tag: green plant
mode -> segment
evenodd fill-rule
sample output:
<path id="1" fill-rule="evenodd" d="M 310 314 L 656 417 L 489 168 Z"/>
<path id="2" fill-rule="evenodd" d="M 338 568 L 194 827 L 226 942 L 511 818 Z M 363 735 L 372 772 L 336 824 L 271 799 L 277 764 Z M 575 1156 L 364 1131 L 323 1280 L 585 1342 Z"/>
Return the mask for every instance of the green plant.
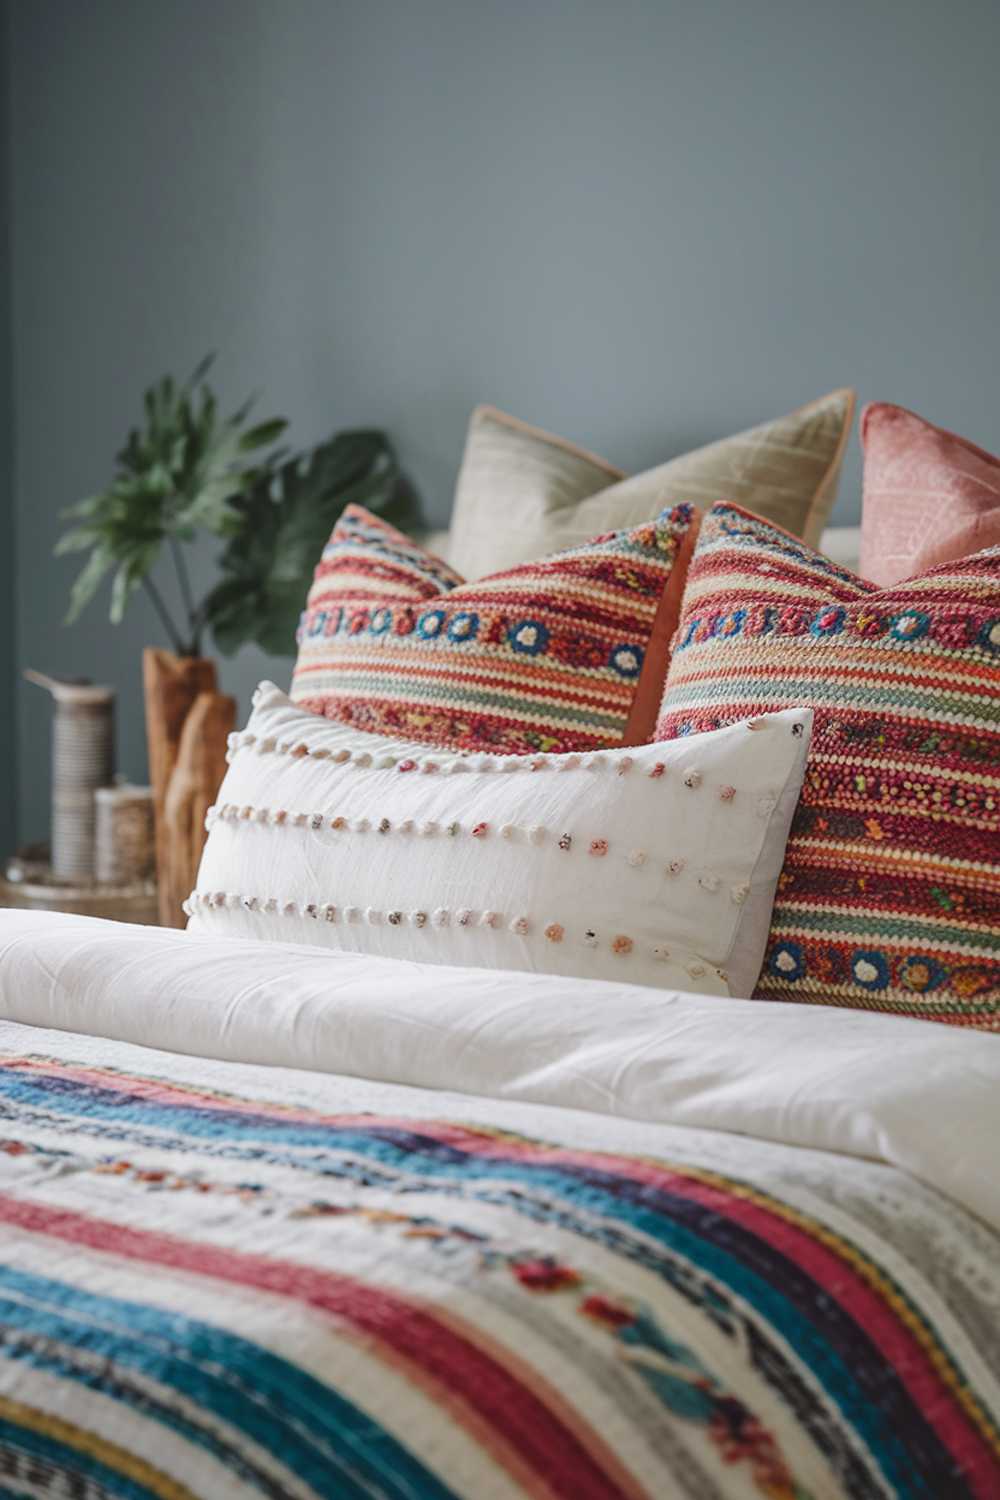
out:
<path id="1" fill-rule="evenodd" d="M 280 417 L 249 426 L 250 400 L 224 419 L 205 378 L 212 362 L 209 356 L 183 384 L 166 376 L 144 394 L 144 425 L 132 430 L 117 458 L 115 477 L 107 489 L 71 507 L 66 513 L 77 523 L 57 542 L 56 553 L 91 551 L 72 589 L 67 623 L 75 621 L 111 572 L 110 619 L 120 624 L 131 595 L 141 586 L 149 594 L 173 649 L 180 655 L 200 656 L 204 631 L 211 629 L 220 648 L 227 653 L 252 640 L 273 654 L 293 654 L 295 626 L 319 552 L 343 506 L 352 499 L 404 523 L 412 519 L 413 505 L 401 480 L 392 447 L 383 433 L 365 430 L 338 434 L 306 455 L 292 455 L 274 446 L 288 424 Z M 184 551 L 204 530 L 226 543 L 219 561 L 224 577 L 199 603 L 194 598 Z M 179 625 L 152 573 L 165 543 L 172 557 L 181 612 Z"/>
<path id="2" fill-rule="evenodd" d="M 341 432 L 305 456 L 293 456 L 259 473 L 231 503 L 235 518 L 229 542 L 218 561 L 224 577 L 204 601 L 218 647 L 228 654 L 250 639 L 272 655 L 293 651 L 295 632 L 313 570 L 334 523 L 346 504 L 354 502 L 404 526 L 413 519 L 412 501 L 400 478 L 394 453 L 384 434 L 373 429 Z"/>

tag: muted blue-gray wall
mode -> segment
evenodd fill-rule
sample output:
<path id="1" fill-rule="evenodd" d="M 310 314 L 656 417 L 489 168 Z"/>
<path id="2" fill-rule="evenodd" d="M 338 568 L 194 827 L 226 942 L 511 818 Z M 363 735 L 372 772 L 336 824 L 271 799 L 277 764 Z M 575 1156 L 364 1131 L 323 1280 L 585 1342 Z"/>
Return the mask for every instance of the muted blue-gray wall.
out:
<path id="1" fill-rule="evenodd" d="M 16 737 L 15 726 L 16 614 L 13 587 L 15 567 L 15 542 L 13 488 L 12 359 L 10 314 L 9 175 L 9 20 L 7 0 L 0 0 L 0 858 L 12 848 L 16 834 L 15 798 L 16 770 Z"/>
<path id="2" fill-rule="evenodd" d="M 60 626 L 72 565 L 50 559 L 61 505 L 103 484 L 144 382 L 168 369 L 181 372 L 214 347 L 226 398 L 259 388 L 263 408 L 291 415 L 293 439 L 307 444 L 338 424 L 382 423 L 392 431 L 433 519 L 446 518 L 470 407 L 484 399 L 581 441 L 630 469 L 790 408 L 840 383 L 907 404 L 989 446 L 997 447 L 999 8 L 994 0 L 842 0 L 837 6 L 792 0 L 349 0 L 13 0 L 13 254 L 20 654 L 34 666 L 107 678 L 121 690 L 121 762 L 134 776 L 144 774 L 138 648 L 161 637 L 144 603 L 114 632 L 95 606 L 72 631 Z M 22 833 L 36 835 L 46 825 L 46 701 L 30 689 L 20 695 Z M 266 664 L 250 651 L 225 668 L 225 682 L 243 697 Z M 837 514 L 845 523 L 858 516 L 859 465 L 854 443 Z M 288 662 L 268 667 L 285 682 Z"/>

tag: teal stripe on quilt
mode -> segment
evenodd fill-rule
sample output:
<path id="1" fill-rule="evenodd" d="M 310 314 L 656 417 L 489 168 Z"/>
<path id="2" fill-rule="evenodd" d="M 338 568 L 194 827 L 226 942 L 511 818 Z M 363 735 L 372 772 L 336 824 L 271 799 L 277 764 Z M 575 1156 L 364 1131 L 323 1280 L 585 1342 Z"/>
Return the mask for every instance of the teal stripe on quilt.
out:
<path id="1" fill-rule="evenodd" d="M 904 1443 L 881 1417 L 850 1366 L 790 1300 L 777 1277 L 773 1282 L 755 1268 L 662 1211 L 602 1188 L 597 1171 L 581 1175 L 551 1166 L 537 1167 L 506 1159 L 485 1160 L 432 1140 L 420 1144 L 418 1121 L 409 1135 L 415 1144 L 397 1145 L 373 1131 L 270 1119 L 265 1116 L 185 1105 L 158 1104 L 144 1099 L 127 1102 L 127 1090 L 104 1089 L 65 1078 L 47 1080 L 40 1075 L 24 1081 L 0 1069 L 0 1091 L 20 1102 L 63 1110 L 69 1115 L 104 1116 L 113 1122 L 163 1127 L 195 1139 L 222 1141 L 234 1136 L 314 1151 L 324 1146 L 339 1155 L 348 1152 L 412 1173 L 416 1167 L 429 1180 L 496 1179 L 506 1184 L 517 1178 L 532 1187 L 549 1189 L 584 1212 L 627 1224 L 719 1280 L 748 1302 L 793 1349 L 834 1403 L 864 1439 L 902 1498 L 929 1494 L 919 1482 Z M 321 1171 L 323 1162 L 314 1154 L 304 1163 L 287 1153 L 286 1163 Z"/>
<path id="2" fill-rule="evenodd" d="M 54 1467 L 72 1474 L 79 1474 L 91 1479 L 109 1493 L 125 1500 L 159 1500 L 155 1492 L 79 1449 L 27 1427 L 12 1423 L 0 1416 L 0 1450 L 7 1448 L 45 1460 Z"/>
<path id="3" fill-rule="evenodd" d="M 159 1363 L 139 1340 L 119 1338 L 115 1332 L 47 1313 L 39 1307 L 0 1299 L 0 1326 L 3 1330 L 3 1354 L 7 1358 L 95 1390 L 144 1417 L 176 1432 L 186 1442 L 205 1450 L 251 1488 L 276 1500 L 288 1500 L 288 1484 L 258 1468 L 240 1452 L 237 1434 L 231 1443 L 169 1403 L 169 1393 L 184 1390 L 171 1367 L 181 1362 L 161 1355 Z M 129 1367 L 167 1390 L 158 1396 L 147 1389 L 128 1386 L 125 1372 Z M 216 1416 L 233 1421 L 225 1406 L 233 1403 L 218 1400 L 203 1402 L 204 1409 Z M 82 1359 L 74 1364 L 73 1354 L 98 1356 L 102 1362 L 98 1367 Z M 268 1451 L 283 1456 L 293 1444 L 273 1445 Z M 267 1447 L 265 1432 L 258 1432 L 257 1441 Z M 204 1385 L 198 1370 L 192 1385 Z M 260 1427 L 269 1425 L 266 1413 Z"/>
<path id="4" fill-rule="evenodd" d="M 184 1396 L 272 1454 L 280 1463 L 327 1500 L 370 1500 L 373 1494 L 393 1500 L 455 1500 L 454 1494 L 376 1422 L 336 1391 L 277 1355 L 217 1326 L 136 1302 L 96 1294 L 56 1280 L 0 1265 L 0 1287 L 32 1301 L 0 1303 L 0 1325 L 49 1338 L 114 1362 L 115 1368 L 132 1369 Z M 184 1437 L 227 1463 L 221 1444 L 204 1431 L 193 1430 L 179 1413 L 161 1419 Z M 49 1367 L 52 1362 L 13 1348 L 8 1340 L 3 1353 Z M 63 1367 L 65 1378 L 103 1388 L 92 1375 Z M 116 1397 L 129 1406 L 127 1394 Z"/>

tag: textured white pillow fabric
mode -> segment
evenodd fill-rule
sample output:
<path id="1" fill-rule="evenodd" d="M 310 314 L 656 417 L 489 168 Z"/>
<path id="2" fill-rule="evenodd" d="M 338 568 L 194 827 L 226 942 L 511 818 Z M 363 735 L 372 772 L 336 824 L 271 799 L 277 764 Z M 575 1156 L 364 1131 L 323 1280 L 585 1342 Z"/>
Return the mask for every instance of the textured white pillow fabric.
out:
<path id="1" fill-rule="evenodd" d="M 209 818 L 210 832 L 189 909 L 191 931 L 308 943 L 423 962 L 610 978 L 719 995 L 750 995 L 761 964 L 788 830 L 800 789 L 811 731 L 810 710 L 789 710 L 690 738 L 618 751 L 535 757 L 492 757 L 436 752 L 352 729 L 300 711 L 272 683 L 260 686 L 247 730 L 232 737 L 229 770 Z"/>

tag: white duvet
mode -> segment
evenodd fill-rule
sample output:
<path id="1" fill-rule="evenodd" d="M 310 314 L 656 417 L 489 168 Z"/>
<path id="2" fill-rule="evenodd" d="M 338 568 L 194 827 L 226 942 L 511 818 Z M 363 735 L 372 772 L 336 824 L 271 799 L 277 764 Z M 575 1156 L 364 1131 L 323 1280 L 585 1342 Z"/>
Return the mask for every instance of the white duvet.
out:
<path id="1" fill-rule="evenodd" d="M 370 1096 L 370 1084 L 414 1086 L 434 1096 L 407 1095 L 406 1109 L 441 1111 L 444 1090 L 449 1112 L 469 1117 L 481 1112 L 475 1098 L 558 1107 L 603 1117 L 578 1123 L 582 1136 L 634 1144 L 643 1133 L 606 1119 L 709 1129 L 884 1162 L 931 1186 L 1000 1229 L 1000 1036 L 854 1011 L 710 997 L 554 976 L 423 965 L 293 945 L 220 939 L 43 913 L 0 911 L 0 1009 L 8 1039 L 27 1025 L 214 1060 L 312 1071 L 366 1081 L 352 1096 Z M 494 1103 L 490 1119 L 504 1118 Z"/>

